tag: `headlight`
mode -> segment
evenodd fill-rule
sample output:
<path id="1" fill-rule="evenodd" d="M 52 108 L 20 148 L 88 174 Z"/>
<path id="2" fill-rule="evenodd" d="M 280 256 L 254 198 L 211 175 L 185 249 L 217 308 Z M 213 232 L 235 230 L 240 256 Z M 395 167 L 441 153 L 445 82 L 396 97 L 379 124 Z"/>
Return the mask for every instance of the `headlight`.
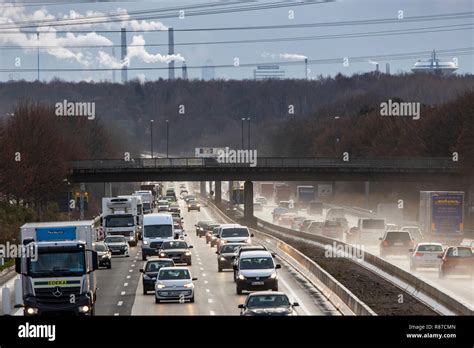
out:
<path id="1" fill-rule="evenodd" d="M 252 243 L 251 242 L 251 238 L 248 238 L 248 240 L 247 238 L 245 242 L 248 244 Z"/>
<path id="2" fill-rule="evenodd" d="M 225 244 L 227 241 L 222 239 L 221 240 L 221 244 Z"/>
<path id="3" fill-rule="evenodd" d="M 159 289 L 160 289 L 167 287 L 163 284 L 158 284 L 155 286 Z"/>
<path id="4" fill-rule="evenodd" d="M 186 256 L 190 256 L 192 254 L 188 251 L 186 251 L 185 254 Z"/>
<path id="5" fill-rule="evenodd" d="M 102 259 L 105 259 L 109 257 L 107 256 L 109 255 L 105 254 L 103 256 L 102 254 Z"/>
<path id="6" fill-rule="evenodd" d="M 26 311 L 28 313 L 26 314 L 33 315 L 38 313 L 38 309 L 37 308 L 29 307 L 28 307 Z"/>
<path id="7" fill-rule="evenodd" d="M 245 280 L 247 278 L 241 274 L 239 274 L 238 277 L 238 279 L 243 280 Z"/>
<path id="8" fill-rule="evenodd" d="M 79 308 L 79 312 L 81 313 L 85 313 L 89 312 L 90 308 L 89 306 L 85 305 L 80 307 Z"/>
<path id="9" fill-rule="evenodd" d="M 166 256 L 167 255 L 163 252 L 161 252 L 160 255 L 162 257 Z"/>
<path id="10" fill-rule="evenodd" d="M 131 237 L 130 235 L 129 240 L 134 240 L 135 239 L 132 235 Z"/>
<path id="11" fill-rule="evenodd" d="M 199 229 L 199 230 L 203 231 L 204 230 L 201 226 Z"/>
<path id="12" fill-rule="evenodd" d="M 193 287 L 193 283 L 187 283 L 183 285 L 185 286 L 183 287 L 188 288 L 192 288 Z"/>
<path id="13" fill-rule="evenodd" d="M 221 256 L 220 259 L 221 261 L 225 261 L 225 258 Z"/>
<path id="14" fill-rule="evenodd" d="M 271 274 L 270 278 L 272 279 L 276 279 L 277 277 L 277 273 L 275 272 Z"/>
<path id="15" fill-rule="evenodd" d="M 144 240 L 143 243 L 144 245 L 148 245 L 150 243 L 146 240 Z"/>

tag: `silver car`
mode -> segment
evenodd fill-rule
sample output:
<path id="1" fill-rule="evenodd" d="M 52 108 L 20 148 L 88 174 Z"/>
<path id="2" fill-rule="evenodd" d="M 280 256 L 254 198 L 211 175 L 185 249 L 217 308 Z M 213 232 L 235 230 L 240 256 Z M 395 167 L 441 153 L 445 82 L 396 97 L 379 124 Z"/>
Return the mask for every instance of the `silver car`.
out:
<path id="1" fill-rule="evenodd" d="M 159 303 L 163 300 L 179 300 L 181 303 L 188 299 L 192 304 L 194 301 L 194 285 L 193 281 L 197 280 L 197 278 L 193 278 L 187 267 L 162 267 L 158 273 L 155 285 L 155 303 Z"/>
<path id="2" fill-rule="evenodd" d="M 419 243 L 414 249 L 410 249 L 411 254 L 410 259 L 410 270 L 415 272 L 417 268 L 438 268 L 441 262 L 441 259 L 437 257 L 443 255 L 443 247 L 441 243 Z"/>

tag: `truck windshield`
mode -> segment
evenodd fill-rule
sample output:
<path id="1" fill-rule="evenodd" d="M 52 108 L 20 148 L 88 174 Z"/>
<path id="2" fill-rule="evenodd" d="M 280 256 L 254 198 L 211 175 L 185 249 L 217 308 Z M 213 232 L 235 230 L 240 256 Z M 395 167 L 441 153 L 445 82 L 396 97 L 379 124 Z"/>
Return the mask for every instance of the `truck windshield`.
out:
<path id="1" fill-rule="evenodd" d="M 65 252 L 42 252 L 40 251 L 38 255 L 38 259 L 35 261 L 28 259 L 28 272 L 31 277 L 52 277 L 77 275 L 78 276 L 85 273 L 85 256 L 84 251 L 79 251 L 73 252 L 69 251 Z"/>
<path id="2" fill-rule="evenodd" d="M 146 202 L 148 203 L 143 203 L 143 207 L 144 211 L 151 211 L 151 203 Z"/>
<path id="3" fill-rule="evenodd" d="M 385 222 L 384 220 L 374 219 L 370 219 L 368 220 L 363 220 L 362 224 L 362 228 L 367 229 L 385 229 Z"/>
<path id="4" fill-rule="evenodd" d="M 249 235 L 249 233 L 247 229 L 245 228 L 228 228 L 222 230 L 221 237 L 248 237 Z"/>
<path id="5" fill-rule="evenodd" d="M 168 224 L 163 224 L 165 225 L 146 225 L 144 228 L 144 237 L 150 238 L 165 237 L 173 237 L 172 229 L 172 225 Z"/>
<path id="6" fill-rule="evenodd" d="M 105 220 L 105 227 L 129 227 L 134 226 L 134 220 L 133 215 L 116 215 L 118 216 L 110 215 L 112 216 L 107 216 Z"/>

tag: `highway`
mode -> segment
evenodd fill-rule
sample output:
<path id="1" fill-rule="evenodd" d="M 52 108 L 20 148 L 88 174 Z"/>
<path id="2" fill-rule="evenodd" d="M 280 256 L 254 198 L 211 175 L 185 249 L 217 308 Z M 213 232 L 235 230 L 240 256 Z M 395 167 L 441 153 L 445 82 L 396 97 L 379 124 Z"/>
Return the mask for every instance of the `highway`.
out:
<path id="1" fill-rule="evenodd" d="M 131 249 L 131 254 L 130 258 L 114 256 L 111 270 L 101 269 L 97 274 L 99 288 L 96 315 L 221 315 L 239 315 L 240 311 L 237 306 L 245 300 L 246 295 L 237 295 L 232 277 L 232 271 L 218 272 L 215 250 L 205 243 L 205 239 L 196 237 L 194 225 L 200 220 L 208 220 L 213 219 L 208 208 L 202 207 L 200 212 L 195 211 L 187 212 L 180 201 L 188 244 L 193 246 L 192 252 L 193 264 L 189 267 L 193 276 L 198 278 L 196 285 L 195 303 L 184 303 L 172 302 L 155 304 L 153 293 L 143 295 L 140 269 L 145 264 L 141 259 L 140 245 Z M 279 290 L 287 293 L 292 300 L 298 302 L 300 306 L 295 308 L 298 315 L 339 315 L 338 311 L 304 278 L 291 267 L 282 261 L 277 259 L 282 266 L 279 272 Z"/>
<path id="2" fill-rule="evenodd" d="M 450 276 L 445 279 L 439 279 L 437 269 L 423 269 L 423 268 L 411 273 L 422 279 L 432 283 L 444 291 L 451 294 L 474 307 L 474 280 L 466 276 Z M 388 256 L 385 260 L 409 272 L 409 259 L 402 256 Z M 267 205 L 260 211 L 255 212 L 255 216 L 268 222 L 272 222 L 272 211 L 275 206 Z M 309 215 L 303 210 L 298 210 L 298 216 L 303 216 L 318 221 L 323 221 L 327 211 L 325 208 L 322 215 Z M 345 213 L 350 227 L 357 225 L 358 216 L 353 213 Z M 379 257 L 379 247 L 374 245 L 369 246 L 364 246 L 366 251 Z"/>

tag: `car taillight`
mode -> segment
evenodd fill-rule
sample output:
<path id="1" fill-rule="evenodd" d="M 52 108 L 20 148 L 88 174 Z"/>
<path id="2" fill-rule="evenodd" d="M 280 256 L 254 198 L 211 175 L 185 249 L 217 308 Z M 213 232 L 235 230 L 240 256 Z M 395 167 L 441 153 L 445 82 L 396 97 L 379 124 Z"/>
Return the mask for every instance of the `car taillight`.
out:
<path id="1" fill-rule="evenodd" d="M 383 246 L 388 246 L 389 244 L 389 242 L 387 241 L 383 241 Z"/>
<path id="2" fill-rule="evenodd" d="M 442 258 L 443 254 L 444 253 L 438 253 L 437 256 L 441 256 Z"/>
<path id="3" fill-rule="evenodd" d="M 415 254 L 416 257 L 420 257 L 424 255 L 423 253 L 417 252 Z"/>

